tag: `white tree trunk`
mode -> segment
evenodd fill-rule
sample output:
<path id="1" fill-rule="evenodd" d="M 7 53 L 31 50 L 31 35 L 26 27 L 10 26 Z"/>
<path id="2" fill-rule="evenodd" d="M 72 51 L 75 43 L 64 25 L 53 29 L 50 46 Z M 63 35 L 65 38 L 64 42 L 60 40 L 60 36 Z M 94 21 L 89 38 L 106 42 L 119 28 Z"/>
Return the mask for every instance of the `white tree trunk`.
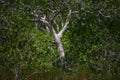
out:
<path id="1" fill-rule="evenodd" d="M 64 59 L 65 55 L 63 47 L 61 40 L 63 34 L 68 27 L 69 22 L 71 14 L 71 10 L 69 10 L 69 12 L 67 16 L 66 21 L 63 27 L 59 33 L 56 33 L 55 28 L 54 30 L 53 24 L 52 26 L 50 22 L 46 20 L 46 16 L 45 15 L 42 17 L 41 17 L 40 21 L 44 23 L 47 27 L 52 35 L 56 43 L 57 47 L 57 48 L 61 62 L 61 66 L 63 71 L 65 68 L 65 64 L 66 64 Z"/>
<path id="2" fill-rule="evenodd" d="M 59 54 L 59 56 L 61 63 L 61 68 L 64 72 L 66 64 L 65 61 L 65 54 L 63 46 L 61 40 L 61 38 L 57 33 L 54 38 L 55 38 L 55 41 L 57 46 L 57 50 Z"/>
<path id="3" fill-rule="evenodd" d="M 65 55 L 63 47 L 61 40 L 61 38 L 57 35 L 56 37 L 55 35 L 56 45 L 57 43 L 57 48 L 60 58 L 64 58 Z"/>

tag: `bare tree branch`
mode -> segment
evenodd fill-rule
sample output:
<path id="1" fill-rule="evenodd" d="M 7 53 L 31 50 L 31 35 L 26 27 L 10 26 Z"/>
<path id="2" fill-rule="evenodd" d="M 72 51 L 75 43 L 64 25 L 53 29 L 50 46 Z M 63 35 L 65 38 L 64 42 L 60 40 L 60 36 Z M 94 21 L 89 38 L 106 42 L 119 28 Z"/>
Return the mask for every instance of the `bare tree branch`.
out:
<path id="1" fill-rule="evenodd" d="M 67 6 L 70 2 L 72 0 L 68 0 L 63 2 L 61 10 L 56 10 L 58 9 L 54 10 L 54 12 L 52 14 L 52 18 L 50 19 L 50 23 L 52 23 L 54 19 L 55 19 L 57 15 L 61 13 L 66 7 L 67 9 Z"/>
<path id="2" fill-rule="evenodd" d="M 50 23 L 52 23 L 57 15 L 62 11 L 55 11 L 57 12 L 53 12 L 53 14 L 51 15 L 53 15 L 51 19 L 50 18 Z"/>
<path id="3" fill-rule="evenodd" d="M 57 30 L 58 32 L 59 30 L 59 26 L 56 21 L 55 19 L 54 22 L 55 26 L 56 24 Z"/>
<path id="4" fill-rule="evenodd" d="M 105 18 L 110 18 L 112 16 L 108 15 L 108 16 L 105 15 L 100 11 L 99 10 L 99 14 Z"/>
<path id="5" fill-rule="evenodd" d="M 72 13 L 70 9 L 66 19 L 65 23 L 61 31 L 57 34 L 53 26 L 54 26 L 52 23 L 53 21 L 58 28 L 59 26 L 60 25 L 55 22 L 56 15 L 57 17 L 59 13 L 66 7 L 67 3 L 66 2 L 66 6 L 64 3 L 63 9 L 58 11 L 59 12 L 55 12 L 51 13 L 53 14 L 53 16 L 49 16 L 49 19 L 46 19 L 46 15 L 42 14 L 41 13 L 39 18 L 41 19 L 36 20 L 38 19 L 33 20 L 36 22 L 37 20 L 37 22 L 40 21 L 46 26 L 48 26 L 45 28 L 49 29 L 49 30 L 53 37 L 56 43 L 57 47 L 57 51 L 58 51 L 61 62 L 61 66 L 63 70 L 65 66 L 65 60 L 64 59 L 65 55 L 63 45 L 61 39 L 62 36 L 65 31 L 68 27 L 68 26 L 70 19 Z"/>
<path id="6" fill-rule="evenodd" d="M 45 16 L 41 17 L 40 21 L 44 23 L 49 29 L 50 31 L 53 35 L 55 38 L 56 33 L 54 29 L 50 23 L 46 20 L 46 16 L 44 15 Z"/>
<path id="7" fill-rule="evenodd" d="M 44 18 L 43 16 L 40 20 L 41 21 L 48 27 L 54 38 L 57 45 L 57 49 L 59 53 L 60 57 L 64 57 L 64 51 L 62 43 L 60 38 L 56 33 L 52 25 L 46 20 L 46 16 L 44 14 Z"/>
<path id="8" fill-rule="evenodd" d="M 69 10 L 69 12 L 64 26 L 60 32 L 58 34 L 59 37 L 61 38 L 63 34 L 68 27 L 69 22 L 70 20 L 71 14 L 71 10 Z"/>

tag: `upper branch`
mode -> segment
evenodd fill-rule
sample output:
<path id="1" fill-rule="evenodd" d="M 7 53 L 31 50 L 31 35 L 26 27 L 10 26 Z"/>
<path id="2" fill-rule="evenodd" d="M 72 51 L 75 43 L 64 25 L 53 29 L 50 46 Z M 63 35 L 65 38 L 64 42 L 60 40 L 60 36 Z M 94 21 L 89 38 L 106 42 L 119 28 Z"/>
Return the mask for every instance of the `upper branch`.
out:
<path id="1" fill-rule="evenodd" d="M 63 3 L 60 10 L 56 10 L 58 9 L 54 10 L 54 12 L 50 15 L 52 16 L 50 20 L 51 24 L 53 22 L 57 15 L 59 15 L 62 11 L 63 13 L 64 9 L 68 7 L 68 4 L 72 1 L 70 0 L 64 0 L 66 1 L 63 0 Z"/>
<path id="2" fill-rule="evenodd" d="M 53 35 L 55 38 L 56 33 L 52 25 L 46 20 L 46 16 L 44 15 L 45 16 L 41 17 L 40 21 L 44 23 L 49 29 L 50 31 Z"/>
<path id="3" fill-rule="evenodd" d="M 69 22 L 70 20 L 71 14 L 71 10 L 69 10 L 69 12 L 64 26 L 60 32 L 58 34 L 59 37 L 61 38 L 63 34 L 68 27 Z"/>

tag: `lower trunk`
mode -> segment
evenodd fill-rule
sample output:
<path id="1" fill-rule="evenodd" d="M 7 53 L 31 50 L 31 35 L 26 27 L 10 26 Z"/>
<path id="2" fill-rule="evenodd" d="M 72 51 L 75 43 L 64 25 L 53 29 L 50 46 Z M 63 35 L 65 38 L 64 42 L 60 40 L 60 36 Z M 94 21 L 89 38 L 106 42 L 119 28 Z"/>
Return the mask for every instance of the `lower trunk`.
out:
<path id="1" fill-rule="evenodd" d="M 57 48 L 60 58 L 64 58 L 65 55 L 62 43 L 60 39 L 57 41 Z"/>
<path id="2" fill-rule="evenodd" d="M 64 71 L 66 68 L 66 63 L 65 58 L 61 58 L 61 69 Z"/>
<path id="3" fill-rule="evenodd" d="M 60 38 L 58 36 L 56 40 L 57 48 L 60 58 L 61 62 L 61 67 L 64 72 L 66 64 L 65 59 L 65 55 L 62 43 Z"/>

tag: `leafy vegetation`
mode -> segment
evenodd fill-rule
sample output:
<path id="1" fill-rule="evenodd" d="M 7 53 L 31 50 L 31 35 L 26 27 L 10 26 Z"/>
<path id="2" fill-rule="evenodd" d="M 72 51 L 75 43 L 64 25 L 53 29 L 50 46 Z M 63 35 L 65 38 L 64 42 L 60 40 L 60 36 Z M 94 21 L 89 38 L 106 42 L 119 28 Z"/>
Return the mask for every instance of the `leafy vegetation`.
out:
<path id="1" fill-rule="evenodd" d="M 86 80 L 119 80 L 120 78 L 120 25 L 119 27 L 120 19 L 120 0 L 1 0 L 0 3 L 0 80 Z M 61 64 L 57 50 L 56 42 L 52 36 L 52 34 L 47 31 L 45 26 L 46 25 L 39 21 L 36 22 L 40 25 L 36 29 L 35 21 L 32 20 L 35 18 L 34 13 L 35 9 L 38 15 L 40 20 L 42 14 L 46 15 L 48 21 L 51 20 L 51 24 L 58 33 L 65 23 L 69 10 L 73 11 L 72 12 L 69 24 L 67 29 L 64 34 L 61 41 L 65 52 L 65 57 L 66 63 L 64 72 L 61 69 Z M 55 15 L 49 16 L 55 11 L 56 16 L 52 24 L 52 20 L 51 18 Z"/>

